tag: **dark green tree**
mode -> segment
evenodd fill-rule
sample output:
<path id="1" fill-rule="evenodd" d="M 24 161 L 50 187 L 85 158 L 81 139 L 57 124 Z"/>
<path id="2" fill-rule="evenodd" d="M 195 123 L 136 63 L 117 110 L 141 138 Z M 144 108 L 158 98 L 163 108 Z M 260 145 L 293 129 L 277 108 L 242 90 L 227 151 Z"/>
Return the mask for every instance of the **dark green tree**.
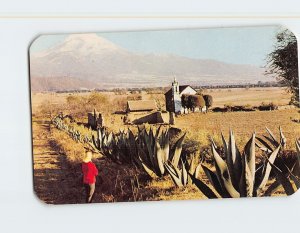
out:
<path id="1" fill-rule="evenodd" d="M 294 34 L 290 30 L 285 29 L 277 34 L 276 39 L 276 45 L 275 43 L 274 51 L 269 54 L 267 59 L 268 63 L 267 65 L 268 71 L 267 69 L 267 74 L 275 75 L 278 81 L 285 86 L 287 86 L 289 91 L 292 93 L 291 104 L 299 104 L 299 84 L 298 65 L 297 44 L 297 40 Z"/>

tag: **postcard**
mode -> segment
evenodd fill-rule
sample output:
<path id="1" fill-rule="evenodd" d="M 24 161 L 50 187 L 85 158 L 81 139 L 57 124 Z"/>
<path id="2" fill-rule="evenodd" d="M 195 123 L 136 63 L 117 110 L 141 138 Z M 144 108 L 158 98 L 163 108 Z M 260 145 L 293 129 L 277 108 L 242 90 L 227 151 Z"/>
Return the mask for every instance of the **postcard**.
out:
<path id="1" fill-rule="evenodd" d="M 33 167 L 34 191 L 38 198 L 47 204 L 62 204 L 208 199 L 275 196 L 287 196 L 295 193 L 300 186 L 300 127 L 299 86 L 297 40 L 294 34 L 283 26 L 265 26 L 121 32 L 104 32 L 69 34 L 46 34 L 38 36 L 29 47 L 32 120 Z"/>

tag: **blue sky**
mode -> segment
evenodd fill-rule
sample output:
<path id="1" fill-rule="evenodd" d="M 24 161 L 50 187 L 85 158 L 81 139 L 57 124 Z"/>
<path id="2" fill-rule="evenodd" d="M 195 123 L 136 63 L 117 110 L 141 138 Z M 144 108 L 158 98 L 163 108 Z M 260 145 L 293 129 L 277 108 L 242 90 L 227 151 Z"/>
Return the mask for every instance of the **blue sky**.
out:
<path id="1" fill-rule="evenodd" d="M 125 32 L 118 32 L 96 33 L 100 36 L 105 38 L 122 47 L 134 52 L 147 53 L 174 54 L 193 58 L 218 60 L 229 63 L 240 64 L 249 64 L 259 66 L 264 66 L 267 54 L 271 52 L 274 46 L 276 33 L 280 30 L 280 26 L 262 26 L 258 27 L 244 27 L 222 28 L 198 29 L 175 30 L 153 31 Z M 61 43 L 68 35 L 48 35 L 40 37 L 33 43 L 30 49 L 32 53 L 41 51 Z"/>

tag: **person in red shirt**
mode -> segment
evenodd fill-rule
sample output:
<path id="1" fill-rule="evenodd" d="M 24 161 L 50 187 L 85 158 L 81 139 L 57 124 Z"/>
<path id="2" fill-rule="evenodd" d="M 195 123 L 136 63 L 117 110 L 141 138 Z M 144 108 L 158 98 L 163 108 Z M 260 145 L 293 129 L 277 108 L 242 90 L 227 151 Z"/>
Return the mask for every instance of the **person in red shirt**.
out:
<path id="1" fill-rule="evenodd" d="M 86 155 L 82 163 L 83 182 L 86 194 L 86 203 L 91 203 L 92 201 L 95 190 L 96 177 L 98 174 L 98 170 L 93 162 L 91 161 L 92 157 L 92 152 L 87 150 Z"/>

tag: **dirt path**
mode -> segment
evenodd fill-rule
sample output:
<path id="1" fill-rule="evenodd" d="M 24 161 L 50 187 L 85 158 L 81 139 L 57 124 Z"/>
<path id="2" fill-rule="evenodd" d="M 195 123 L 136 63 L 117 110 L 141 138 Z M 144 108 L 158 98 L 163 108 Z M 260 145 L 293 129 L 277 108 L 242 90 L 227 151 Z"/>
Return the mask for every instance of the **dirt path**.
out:
<path id="1" fill-rule="evenodd" d="M 50 132 L 58 129 L 50 128 L 49 122 L 33 120 L 33 144 L 34 178 L 34 189 L 38 197 L 43 201 L 50 204 L 73 204 L 85 202 L 85 195 L 82 183 L 81 164 L 70 164 L 66 158 L 66 155 L 59 153 L 58 149 L 55 145 L 55 139 Z M 149 178 L 144 174 L 139 173 L 131 166 L 123 165 L 121 166 L 105 158 L 93 159 L 99 171 L 99 176 L 97 177 L 96 188 L 93 202 L 97 203 L 110 202 L 148 200 L 199 199 L 202 195 L 194 188 L 188 191 L 177 190 L 169 179 L 148 182 Z"/>
<path id="2" fill-rule="evenodd" d="M 70 164 L 67 160 L 65 154 L 60 154 L 55 145 L 55 138 L 52 137 L 51 130 L 57 130 L 53 128 L 50 128 L 49 121 L 45 121 L 33 120 L 33 150 L 34 172 L 34 189 L 38 197 L 43 201 L 50 204 L 66 204 L 85 203 L 85 195 L 82 183 L 81 164 Z M 125 166 L 119 166 L 105 159 L 93 159 L 99 171 L 99 175 L 97 178 L 96 188 L 93 202 L 109 202 L 134 200 L 134 192 L 131 185 L 131 177 L 133 177 L 133 171 Z"/>
<path id="3" fill-rule="evenodd" d="M 38 197 L 43 201 L 50 204 L 73 203 L 81 203 L 84 201 L 83 192 L 79 185 L 80 185 L 81 178 L 76 175 L 79 172 L 70 168 L 64 155 L 58 153 L 51 144 L 51 136 L 49 122 L 45 121 L 33 121 L 33 144 L 34 178 L 34 189 Z"/>

